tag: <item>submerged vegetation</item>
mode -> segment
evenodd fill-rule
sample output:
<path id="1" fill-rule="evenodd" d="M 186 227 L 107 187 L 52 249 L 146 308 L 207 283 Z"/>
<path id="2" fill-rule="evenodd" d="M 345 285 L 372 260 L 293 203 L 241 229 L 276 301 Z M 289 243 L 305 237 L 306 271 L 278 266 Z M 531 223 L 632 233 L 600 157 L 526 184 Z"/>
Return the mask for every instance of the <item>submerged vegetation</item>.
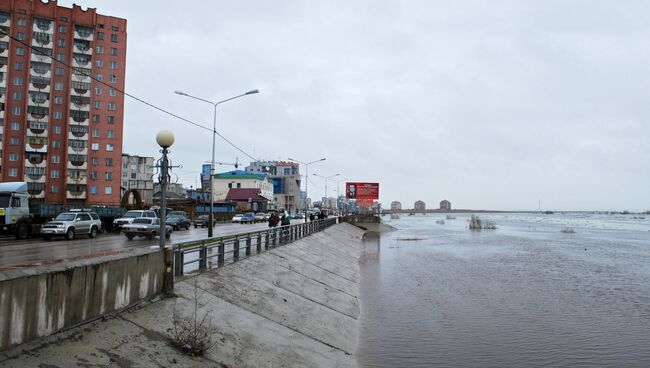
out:
<path id="1" fill-rule="evenodd" d="M 469 224 L 469 229 L 472 230 L 494 230 L 498 227 L 496 227 L 496 223 L 492 220 L 482 220 L 479 216 L 475 215 L 472 215 Z"/>

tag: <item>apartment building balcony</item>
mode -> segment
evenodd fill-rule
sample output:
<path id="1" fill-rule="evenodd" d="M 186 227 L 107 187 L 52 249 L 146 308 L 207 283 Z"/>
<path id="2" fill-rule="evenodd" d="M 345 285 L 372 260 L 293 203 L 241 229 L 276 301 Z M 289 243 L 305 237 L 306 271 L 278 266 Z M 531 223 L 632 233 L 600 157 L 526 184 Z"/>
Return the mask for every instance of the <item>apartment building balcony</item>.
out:
<path id="1" fill-rule="evenodd" d="M 52 34 L 54 29 L 53 25 L 53 21 L 46 19 L 34 19 L 33 27 L 33 31 L 35 32 L 39 32 Z"/>
<path id="2" fill-rule="evenodd" d="M 5 114 L 4 110 L 0 110 L 0 120 L 4 120 L 5 116 Z"/>
<path id="3" fill-rule="evenodd" d="M 25 175 L 28 180 L 32 182 L 45 183 L 46 178 L 45 171 L 46 173 L 45 167 L 39 167 L 27 166 L 25 169 Z"/>
<path id="4" fill-rule="evenodd" d="M 89 27 L 79 26 L 75 26 L 75 30 L 74 35 L 75 39 L 78 39 L 88 41 L 92 41 L 93 39 L 93 29 Z"/>
<path id="5" fill-rule="evenodd" d="M 0 12 L 0 25 L 9 27 L 11 22 L 10 14 L 4 12 Z"/>
<path id="6" fill-rule="evenodd" d="M 72 82 L 71 95 L 72 96 L 84 97 L 88 97 L 88 99 L 91 95 L 90 90 L 90 83 L 80 82 Z"/>
<path id="7" fill-rule="evenodd" d="M 35 106 L 28 104 L 28 117 L 30 120 L 34 120 L 44 122 L 48 122 L 49 107 L 39 106 Z"/>
<path id="8" fill-rule="evenodd" d="M 71 170 L 88 170 L 87 156 L 85 155 L 68 155 L 67 168 Z"/>
<path id="9" fill-rule="evenodd" d="M 0 25 L 0 41 L 6 41 L 8 42 L 10 38 L 9 39 L 10 30 L 9 23 L 5 23 L 5 24 Z"/>
<path id="10" fill-rule="evenodd" d="M 71 140 L 81 140 L 88 141 L 88 136 L 89 126 L 85 125 L 74 124 L 69 126 L 68 137 Z"/>
<path id="11" fill-rule="evenodd" d="M 86 199 L 87 197 L 86 191 L 85 190 L 81 191 L 73 190 L 75 191 L 66 191 L 66 195 L 67 199 Z"/>
<path id="12" fill-rule="evenodd" d="M 49 94 L 44 92 L 34 91 L 30 91 L 29 93 L 28 106 L 39 106 L 47 108 L 49 108 L 50 103 L 49 98 Z"/>
<path id="13" fill-rule="evenodd" d="M 92 67 L 91 63 L 91 59 L 92 59 L 90 55 L 79 54 L 75 54 L 72 60 L 72 66 L 75 67 L 85 68 L 89 69 Z"/>
<path id="14" fill-rule="evenodd" d="M 48 94 L 50 93 L 50 89 L 51 81 L 49 78 L 38 76 L 30 76 L 30 82 L 29 89 L 30 91 L 34 91 L 43 92 Z"/>
<path id="15" fill-rule="evenodd" d="M 6 101 L 6 88 L 4 87 L 0 87 L 0 103 L 4 104 Z"/>
<path id="16" fill-rule="evenodd" d="M 43 50 L 35 47 L 33 52 L 31 54 L 31 62 L 50 63 L 51 65 L 52 61 L 51 56 L 47 55 L 40 54 L 38 50 Z"/>
<path id="17" fill-rule="evenodd" d="M 91 42 L 87 41 L 81 40 L 76 39 L 74 43 L 73 50 L 74 53 L 77 53 L 85 55 L 92 55 L 92 46 Z"/>
<path id="18" fill-rule="evenodd" d="M 73 110 L 89 112 L 90 110 L 90 97 L 89 97 L 70 96 L 70 109 Z"/>
<path id="19" fill-rule="evenodd" d="M 72 82 L 79 82 L 90 83 L 91 81 L 90 75 L 92 74 L 91 69 L 85 68 L 77 67 L 73 69 L 72 76 Z"/>
<path id="20" fill-rule="evenodd" d="M 35 47 L 42 47 L 51 49 L 53 46 L 53 39 L 52 35 L 44 32 L 34 32 L 32 38 L 31 45 Z"/>
<path id="21" fill-rule="evenodd" d="M 25 167 L 46 167 L 47 163 L 46 154 L 40 153 L 30 153 L 26 155 L 25 162 Z"/>
<path id="22" fill-rule="evenodd" d="M 51 64 L 47 63 L 37 62 L 33 62 L 31 63 L 30 72 L 30 76 L 32 76 L 42 78 L 46 78 L 50 80 L 52 76 L 51 69 Z"/>
<path id="23" fill-rule="evenodd" d="M 66 178 L 66 184 L 79 185 L 86 185 L 87 181 L 86 170 L 80 170 L 70 169 L 72 170 L 67 170 L 68 174 Z"/>
<path id="24" fill-rule="evenodd" d="M 46 189 L 45 183 L 41 182 L 28 182 L 27 185 L 28 185 L 28 189 L 27 190 L 29 195 L 33 198 L 44 198 L 45 194 L 45 187 Z"/>
<path id="25" fill-rule="evenodd" d="M 71 117 L 70 115 L 69 124 L 72 125 L 84 125 L 89 126 L 89 113 L 84 111 L 76 111 L 72 110 L 74 111 L 70 111 Z M 80 113 L 84 113 L 88 114 L 88 115 L 80 115 Z"/>
<path id="26" fill-rule="evenodd" d="M 49 125 L 45 122 L 39 121 L 28 121 L 28 128 L 26 132 L 27 137 L 33 136 L 31 137 L 39 137 L 46 138 L 48 135 L 47 126 Z"/>
<path id="27" fill-rule="evenodd" d="M 7 62 L 8 64 L 8 58 L 6 57 L 0 57 L 0 72 L 5 73 L 8 71 Z"/>
<path id="28" fill-rule="evenodd" d="M 27 141 L 25 145 L 25 149 L 26 153 L 47 153 L 48 149 L 47 143 L 47 139 L 43 137 L 27 137 Z"/>
<path id="29" fill-rule="evenodd" d="M 0 41 L 0 57 L 8 57 L 9 55 L 8 50 L 9 46 L 8 42 L 4 41 Z"/>
<path id="30" fill-rule="evenodd" d="M 69 142 L 68 149 L 67 151 L 68 155 L 88 155 L 88 141 L 86 140 L 74 140 L 70 139 Z"/>

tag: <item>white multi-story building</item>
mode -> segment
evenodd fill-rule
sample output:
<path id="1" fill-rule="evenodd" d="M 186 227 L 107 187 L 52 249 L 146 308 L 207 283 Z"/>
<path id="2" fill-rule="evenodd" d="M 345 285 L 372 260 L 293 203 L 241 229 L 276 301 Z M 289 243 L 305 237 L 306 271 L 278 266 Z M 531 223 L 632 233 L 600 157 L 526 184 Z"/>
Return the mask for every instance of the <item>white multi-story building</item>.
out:
<path id="1" fill-rule="evenodd" d="M 151 205 L 153 202 L 154 186 L 153 173 L 154 161 L 153 157 L 145 157 L 123 153 L 122 156 L 122 167 L 121 184 L 122 196 L 129 191 L 137 191 L 145 205 Z M 133 204 L 133 196 L 130 196 L 129 204 Z"/>
<path id="2" fill-rule="evenodd" d="M 237 170 L 216 174 L 213 181 L 213 195 L 214 201 L 221 201 L 225 200 L 230 189 L 235 188 L 253 188 L 260 189 L 260 195 L 270 201 L 273 201 L 273 183 L 269 178 L 267 173 L 261 172 L 252 172 Z"/>
<path id="3" fill-rule="evenodd" d="M 284 209 L 291 212 L 304 208 L 304 202 L 301 198 L 301 192 L 300 187 L 301 183 L 301 179 L 299 171 L 299 164 L 294 162 L 278 161 L 257 161 L 250 164 L 246 169 L 247 172 L 256 173 L 267 173 L 273 184 L 273 200 L 277 209 Z"/>
<path id="4" fill-rule="evenodd" d="M 391 201 L 391 210 L 393 211 L 398 210 L 402 210 L 402 206 L 401 202 L 397 201 L 393 201 L 392 203 Z"/>

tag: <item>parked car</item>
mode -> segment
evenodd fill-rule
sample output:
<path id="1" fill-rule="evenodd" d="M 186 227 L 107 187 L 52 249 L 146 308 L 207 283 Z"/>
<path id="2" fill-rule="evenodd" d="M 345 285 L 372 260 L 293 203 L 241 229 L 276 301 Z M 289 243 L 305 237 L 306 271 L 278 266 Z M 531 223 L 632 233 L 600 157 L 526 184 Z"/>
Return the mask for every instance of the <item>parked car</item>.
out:
<path id="1" fill-rule="evenodd" d="M 102 227 L 101 218 L 94 212 L 76 211 L 74 212 L 64 212 L 57 215 L 55 219 L 42 225 L 40 232 L 44 239 L 49 240 L 55 236 L 63 236 L 68 240 L 72 240 L 78 235 L 88 235 L 89 238 L 95 238 Z"/>
<path id="2" fill-rule="evenodd" d="M 305 218 L 304 214 L 300 213 L 295 214 L 292 218 L 295 219 L 303 219 Z"/>
<path id="3" fill-rule="evenodd" d="M 265 213 L 261 212 L 254 214 L 254 220 L 256 223 L 259 222 L 264 222 L 268 220 Z"/>
<path id="4" fill-rule="evenodd" d="M 195 218 L 194 223 L 194 227 L 196 228 L 200 226 L 201 227 L 207 227 L 209 223 L 209 215 L 200 215 Z M 213 218 L 212 226 L 213 224 L 213 227 L 216 223 L 216 218 Z"/>
<path id="5" fill-rule="evenodd" d="M 129 240 L 131 240 L 136 236 L 147 237 L 145 238 L 151 239 L 155 236 L 159 235 L 160 229 L 160 219 L 154 218 L 143 217 L 134 219 L 131 224 L 127 224 L 122 227 L 122 231 Z M 173 230 L 170 225 L 165 225 L 165 237 L 169 239 Z"/>
<path id="6" fill-rule="evenodd" d="M 241 223 L 243 215 L 241 214 L 236 214 L 232 219 L 232 223 Z"/>
<path id="7" fill-rule="evenodd" d="M 185 212 L 181 211 L 171 211 L 166 218 L 166 224 L 171 226 L 174 231 L 182 229 L 189 230 L 191 225 L 191 221 L 186 217 Z"/>
<path id="8" fill-rule="evenodd" d="M 251 212 L 243 214 L 240 223 L 244 224 L 245 223 L 251 223 L 251 224 L 255 222 L 255 217 L 254 213 Z"/>
<path id="9" fill-rule="evenodd" d="M 113 227 L 119 231 L 125 225 L 133 222 L 137 218 L 157 218 L 156 212 L 152 210 L 132 210 L 126 212 L 124 216 L 113 221 Z"/>

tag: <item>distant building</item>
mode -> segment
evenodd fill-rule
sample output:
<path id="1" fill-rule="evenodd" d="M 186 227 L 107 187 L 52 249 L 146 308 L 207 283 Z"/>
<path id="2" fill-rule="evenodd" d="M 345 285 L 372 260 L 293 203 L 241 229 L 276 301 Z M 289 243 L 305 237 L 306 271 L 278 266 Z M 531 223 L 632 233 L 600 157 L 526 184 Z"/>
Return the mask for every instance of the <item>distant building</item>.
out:
<path id="1" fill-rule="evenodd" d="M 228 193 L 225 199 L 229 202 L 236 202 L 238 211 L 266 212 L 268 208 L 269 199 L 261 195 L 261 189 L 257 188 L 231 188 Z"/>
<path id="2" fill-rule="evenodd" d="M 414 203 L 414 210 L 416 211 L 420 211 L 424 212 L 426 209 L 426 203 L 421 200 L 419 200 Z"/>
<path id="3" fill-rule="evenodd" d="M 305 200 L 303 193 L 300 189 L 301 181 L 299 170 L 299 164 L 294 162 L 280 161 L 255 161 L 245 168 L 247 172 L 258 173 L 267 173 L 273 184 L 273 200 L 274 204 L 277 209 L 284 209 L 288 211 L 293 212 L 304 208 Z"/>
<path id="4" fill-rule="evenodd" d="M 167 183 L 167 199 L 179 199 L 187 197 L 187 191 L 183 187 L 181 183 Z M 160 200 L 161 196 L 161 187 L 160 183 L 153 183 L 153 198 Z"/>
<path id="5" fill-rule="evenodd" d="M 213 194 L 214 201 L 225 201 L 230 189 L 250 188 L 259 189 L 259 195 L 270 201 L 273 200 L 273 183 L 269 178 L 267 173 L 250 172 L 239 170 L 235 170 L 214 175 L 213 184 L 214 185 Z"/>
<path id="6" fill-rule="evenodd" d="M 440 210 L 449 211 L 451 211 L 451 204 L 448 200 L 444 200 L 440 202 Z"/>
<path id="7" fill-rule="evenodd" d="M 402 206 L 401 202 L 397 201 L 393 201 L 392 203 L 391 201 L 391 210 L 394 211 L 398 210 L 402 210 Z"/>
<path id="8" fill-rule="evenodd" d="M 144 157 L 122 153 L 122 178 L 121 193 L 122 197 L 127 191 L 138 192 L 144 205 L 153 205 L 154 184 L 153 175 L 154 157 Z M 135 194 L 130 194 L 127 204 L 135 204 Z"/>

